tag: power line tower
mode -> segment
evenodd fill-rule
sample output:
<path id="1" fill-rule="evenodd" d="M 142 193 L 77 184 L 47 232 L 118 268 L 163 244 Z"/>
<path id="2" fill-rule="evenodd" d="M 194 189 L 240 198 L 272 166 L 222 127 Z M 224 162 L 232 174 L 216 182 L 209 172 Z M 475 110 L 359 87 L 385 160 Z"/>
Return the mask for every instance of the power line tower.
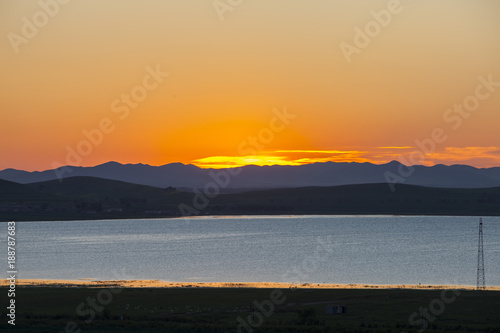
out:
<path id="1" fill-rule="evenodd" d="M 485 290 L 486 286 L 485 285 L 485 279 L 484 262 L 483 241 L 483 227 L 482 218 L 480 218 L 479 229 L 478 251 L 478 256 L 477 277 L 477 290 Z"/>

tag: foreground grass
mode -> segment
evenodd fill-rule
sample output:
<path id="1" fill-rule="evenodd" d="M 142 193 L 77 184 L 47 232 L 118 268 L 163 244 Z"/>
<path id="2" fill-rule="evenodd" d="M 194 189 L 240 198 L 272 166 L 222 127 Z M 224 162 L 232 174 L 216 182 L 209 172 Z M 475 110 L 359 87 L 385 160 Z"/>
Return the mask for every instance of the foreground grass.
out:
<path id="1" fill-rule="evenodd" d="M 455 291 L 458 296 L 451 291 L 445 292 L 446 302 L 440 302 L 443 298 L 442 291 L 436 290 L 348 290 L 290 289 L 282 290 L 282 305 L 276 305 L 268 318 L 254 303 L 269 305 L 272 289 L 209 288 L 123 289 L 26 287 L 16 290 L 16 327 L 9 325 L 4 315 L 0 324 L 0 332 L 64 332 L 68 322 L 75 322 L 69 331 L 80 332 L 238 332 L 239 320 L 248 322 L 249 315 L 257 324 L 262 317 L 262 324 L 240 328 L 240 332 L 418 332 L 423 326 L 420 315 L 410 319 L 411 315 L 421 309 L 429 309 L 429 320 L 425 332 L 500 332 L 500 292 L 488 291 Z M 92 314 L 81 316 L 76 312 L 80 305 L 86 303 L 88 298 L 96 299 L 100 292 L 101 300 L 107 300 L 104 294 L 113 295 L 107 305 L 95 313 L 95 318 L 89 322 L 85 322 Z M 347 305 L 347 314 L 329 315 L 325 313 L 325 306 L 330 303 Z M 0 288 L 3 295 L 7 294 L 6 288 Z M 2 309 L 7 304 L 3 300 Z M 268 311 L 269 307 L 263 306 Z"/>

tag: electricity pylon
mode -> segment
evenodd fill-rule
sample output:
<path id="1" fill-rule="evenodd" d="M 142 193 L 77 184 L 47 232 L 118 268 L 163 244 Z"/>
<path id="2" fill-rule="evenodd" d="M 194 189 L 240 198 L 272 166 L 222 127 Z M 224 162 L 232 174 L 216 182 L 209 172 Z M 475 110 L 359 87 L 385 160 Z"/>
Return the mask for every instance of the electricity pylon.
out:
<path id="1" fill-rule="evenodd" d="M 482 218 L 480 219 L 479 228 L 478 253 L 477 279 L 477 290 L 485 290 L 486 286 L 485 285 L 485 279 L 484 262 L 483 241 L 483 229 Z"/>

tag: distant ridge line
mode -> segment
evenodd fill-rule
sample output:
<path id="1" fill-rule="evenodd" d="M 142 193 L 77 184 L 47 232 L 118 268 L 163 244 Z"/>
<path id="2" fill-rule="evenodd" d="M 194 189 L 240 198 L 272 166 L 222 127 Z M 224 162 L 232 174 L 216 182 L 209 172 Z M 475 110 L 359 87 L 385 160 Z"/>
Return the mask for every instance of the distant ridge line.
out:
<path id="1" fill-rule="evenodd" d="M 387 181 L 384 175 L 387 171 L 397 174 L 402 164 L 396 161 L 392 161 L 386 164 L 380 164 L 349 162 L 331 162 L 317 163 L 298 166 L 243 166 L 240 175 L 232 176 L 228 185 L 227 189 L 258 188 L 282 188 L 312 186 L 331 186 L 355 184 L 383 183 Z M 66 172 L 61 172 L 61 168 L 57 169 L 62 179 L 77 176 L 89 176 L 163 188 L 170 186 L 188 188 L 203 187 L 208 183 L 214 181 L 214 175 L 226 173 L 228 169 L 203 169 L 191 164 L 174 163 L 157 166 L 153 166 L 146 164 L 125 164 L 112 161 L 91 167 L 67 166 Z M 413 166 L 414 172 L 408 177 L 404 179 L 404 184 L 433 187 L 452 188 L 483 188 L 500 186 L 500 167 L 486 168 L 477 168 L 465 165 L 454 165 L 448 166 L 439 164 L 431 167 L 421 165 Z M 0 179 L 26 184 L 58 179 L 58 175 L 55 170 L 50 170 L 29 172 L 15 169 L 0 170 Z"/>

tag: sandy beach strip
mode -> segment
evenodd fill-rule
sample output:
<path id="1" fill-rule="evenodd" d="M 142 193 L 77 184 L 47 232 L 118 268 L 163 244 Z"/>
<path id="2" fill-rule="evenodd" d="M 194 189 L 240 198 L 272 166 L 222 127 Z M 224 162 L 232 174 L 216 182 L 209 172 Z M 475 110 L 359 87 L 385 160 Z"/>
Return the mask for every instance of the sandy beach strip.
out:
<path id="1" fill-rule="evenodd" d="M 475 290 L 476 286 L 464 285 L 413 285 L 409 284 L 399 285 L 354 284 L 327 284 L 305 283 L 301 284 L 285 283 L 263 282 L 172 282 L 156 280 L 112 280 L 108 281 L 83 279 L 79 280 L 56 280 L 34 279 L 20 279 L 16 281 L 16 286 L 25 287 L 49 287 L 72 288 L 80 287 L 97 288 L 110 288 L 114 287 L 127 288 L 260 288 L 283 289 L 301 288 L 302 289 L 409 289 L 432 290 L 454 289 L 467 290 Z M 500 286 L 488 286 L 485 290 L 500 291 Z M 11 283 L 5 279 L 0 281 L 0 287 L 6 287 Z"/>

